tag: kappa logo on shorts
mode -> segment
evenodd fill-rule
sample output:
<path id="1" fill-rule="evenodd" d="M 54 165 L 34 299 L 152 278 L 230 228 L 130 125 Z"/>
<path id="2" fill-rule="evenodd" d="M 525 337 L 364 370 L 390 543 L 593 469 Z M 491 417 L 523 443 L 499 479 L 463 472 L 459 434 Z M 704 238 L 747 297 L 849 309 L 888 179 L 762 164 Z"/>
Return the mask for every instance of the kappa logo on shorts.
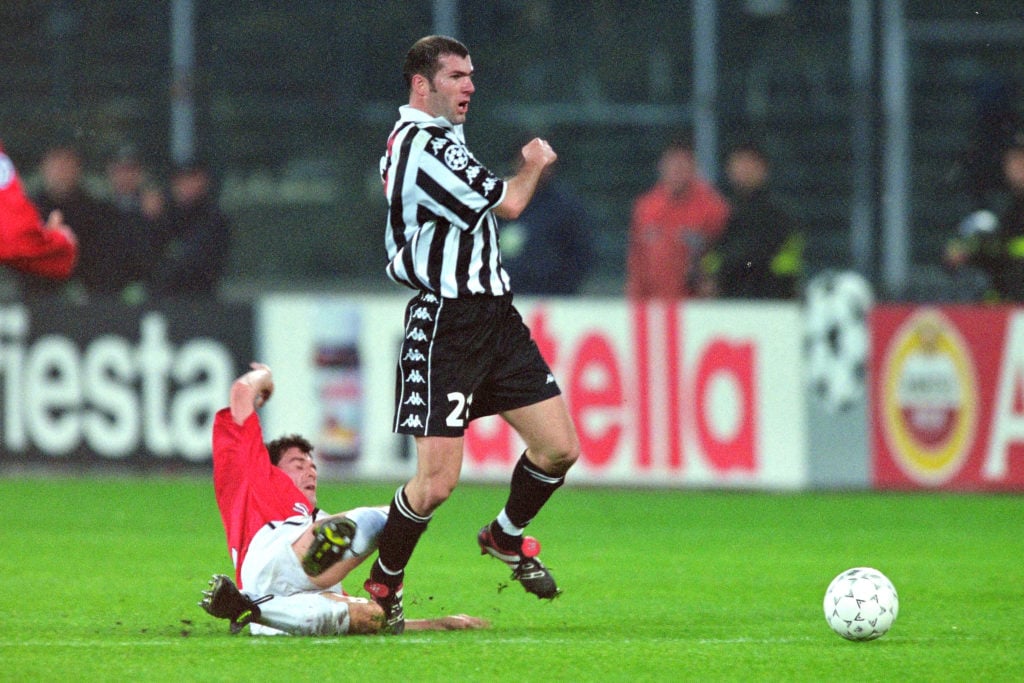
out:
<path id="1" fill-rule="evenodd" d="M 428 339 L 427 335 L 419 328 L 411 328 L 407 334 L 405 338 L 415 341 L 427 341 Z"/>
<path id="2" fill-rule="evenodd" d="M 411 361 L 423 361 L 427 359 L 420 350 L 410 348 L 406 353 L 402 360 Z"/>
<path id="3" fill-rule="evenodd" d="M 435 304 L 439 302 L 436 296 L 431 293 L 423 293 L 420 298 L 425 303 Z"/>
<path id="4" fill-rule="evenodd" d="M 422 406 L 427 404 L 425 402 L 418 392 L 413 392 L 409 397 L 404 403 L 406 405 Z"/>
<path id="5" fill-rule="evenodd" d="M 548 373 L 546 379 L 546 384 L 550 384 L 555 383 L 555 379 L 553 375 L 554 374 Z"/>
<path id="6" fill-rule="evenodd" d="M 409 416 L 401 423 L 400 427 L 415 428 L 422 428 L 423 426 L 422 422 L 419 415 L 414 414 Z"/>
<path id="7" fill-rule="evenodd" d="M 448 146 L 444 151 L 444 161 L 449 168 L 454 171 L 460 171 L 465 169 L 469 164 L 470 157 L 466 148 L 460 145 L 453 145 Z"/>
<path id="8" fill-rule="evenodd" d="M 422 307 L 418 307 L 412 311 L 412 318 L 418 320 L 422 320 L 431 321 L 433 320 L 429 312 L 426 308 Z"/>
<path id="9" fill-rule="evenodd" d="M 422 374 L 418 370 L 414 369 L 406 376 L 405 381 L 411 383 L 425 383 L 425 380 Z"/>

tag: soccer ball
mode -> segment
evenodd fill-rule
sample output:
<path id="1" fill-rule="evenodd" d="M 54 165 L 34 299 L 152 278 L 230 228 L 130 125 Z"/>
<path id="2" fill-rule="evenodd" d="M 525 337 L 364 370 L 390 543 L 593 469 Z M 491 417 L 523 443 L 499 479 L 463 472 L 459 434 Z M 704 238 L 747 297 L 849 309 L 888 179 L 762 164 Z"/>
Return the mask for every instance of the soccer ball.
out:
<path id="1" fill-rule="evenodd" d="M 864 641 L 876 639 L 889 631 L 898 615 L 899 603 L 897 592 L 890 580 L 878 570 L 867 567 L 856 567 L 843 572 L 834 578 L 828 587 L 824 599 L 824 615 L 831 629 L 847 640 Z"/>

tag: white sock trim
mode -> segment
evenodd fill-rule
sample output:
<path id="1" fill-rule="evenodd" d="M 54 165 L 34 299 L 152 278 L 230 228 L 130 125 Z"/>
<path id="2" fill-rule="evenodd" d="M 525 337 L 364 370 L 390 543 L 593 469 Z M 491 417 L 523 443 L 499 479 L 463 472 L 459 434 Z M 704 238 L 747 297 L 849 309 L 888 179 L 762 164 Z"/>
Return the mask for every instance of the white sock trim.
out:
<path id="1" fill-rule="evenodd" d="M 504 532 L 510 536 L 521 536 L 524 532 L 524 527 L 519 527 L 513 524 L 509 519 L 504 508 L 499 513 L 496 518 L 499 526 Z"/>

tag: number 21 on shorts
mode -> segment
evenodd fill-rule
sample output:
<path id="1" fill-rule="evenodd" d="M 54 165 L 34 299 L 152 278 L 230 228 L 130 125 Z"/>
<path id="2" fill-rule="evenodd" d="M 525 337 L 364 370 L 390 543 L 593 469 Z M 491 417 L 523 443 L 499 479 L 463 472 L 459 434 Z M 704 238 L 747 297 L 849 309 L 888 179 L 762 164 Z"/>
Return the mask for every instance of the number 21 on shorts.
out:
<path id="1" fill-rule="evenodd" d="M 465 427 L 469 417 L 469 411 L 472 401 L 472 394 L 467 398 L 462 392 L 449 392 L 447 397 L 453 408 L 448 415 L 446 422 L 447 426 L 454 427 Z"/>

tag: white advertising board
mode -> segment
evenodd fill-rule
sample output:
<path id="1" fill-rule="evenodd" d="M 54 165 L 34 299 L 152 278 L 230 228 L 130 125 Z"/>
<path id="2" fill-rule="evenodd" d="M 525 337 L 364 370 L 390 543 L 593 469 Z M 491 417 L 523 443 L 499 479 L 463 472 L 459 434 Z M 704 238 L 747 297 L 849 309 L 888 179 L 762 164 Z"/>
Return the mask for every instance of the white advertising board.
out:
<path id="1" fill-rule="evenodd" d="M 800 308 L 794 304 L 704 302 L 684 304 L 634 304 L 621 300 L 587 299 L 519 300 L 517 305 L 560 384 L 580 436 L 583 454 L 568 479 L 589 484 L 798 490 L 807 484 L 807 429 L 803 399 Z M 321 452 L 333 450 L 333 459 L 321 465 L 326 476 L 400 480 L 412 474 L 414 462 L 409 441 L 392 433 L 394 369 L 402 332 L 405 297 L 323 298 L 285 295 L 266 297 L 257 317 L 261 358 L 275 369 L 277 390 L 263 417 L 268 438 L 287 431 L 309 435 Z M 498 417 L 473 421 L 465 437 L 464 481 L 506 481 L 523 444 Z"/>

